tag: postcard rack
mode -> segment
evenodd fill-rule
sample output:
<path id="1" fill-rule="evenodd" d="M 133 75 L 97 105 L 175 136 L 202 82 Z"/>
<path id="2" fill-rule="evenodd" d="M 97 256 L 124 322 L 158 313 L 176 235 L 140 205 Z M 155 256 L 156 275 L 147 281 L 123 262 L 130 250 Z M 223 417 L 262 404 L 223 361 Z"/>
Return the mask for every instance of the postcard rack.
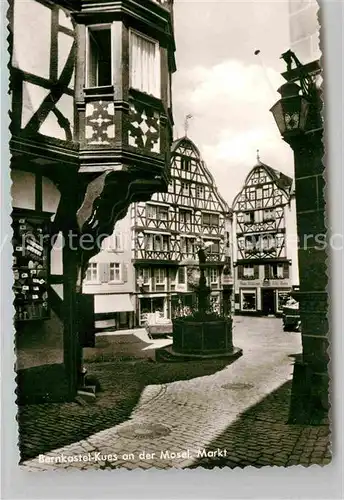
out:
<path id="1" fill-rule="evenodd" d="M 12 214 L 13 240 L 13 265 L 14 283 L 13 287 L 14 295 L 15 321 L 22 321 L 45 320 L 49 318 L 50 314 L 48 302 L 48 288 L 50 269 L 49 254 L 50 256 L 50 242 L 49 231 L 51 214 L 46 212 L 36 212 L 28 210 L 18 209 L 14 209 Z"/>

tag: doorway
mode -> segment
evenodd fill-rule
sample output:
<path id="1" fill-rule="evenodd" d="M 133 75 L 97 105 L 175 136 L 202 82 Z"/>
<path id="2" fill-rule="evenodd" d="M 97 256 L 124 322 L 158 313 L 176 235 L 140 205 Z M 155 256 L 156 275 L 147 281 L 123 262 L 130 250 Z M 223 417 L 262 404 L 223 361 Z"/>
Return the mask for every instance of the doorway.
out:
<path id="1" fill-rule="evenodd" d="M 275 314 L 276 310 L 275 305 L 275 294 L 274 289 L 262 289 L 262 312 L 264 315 L 268 315 Z"/>

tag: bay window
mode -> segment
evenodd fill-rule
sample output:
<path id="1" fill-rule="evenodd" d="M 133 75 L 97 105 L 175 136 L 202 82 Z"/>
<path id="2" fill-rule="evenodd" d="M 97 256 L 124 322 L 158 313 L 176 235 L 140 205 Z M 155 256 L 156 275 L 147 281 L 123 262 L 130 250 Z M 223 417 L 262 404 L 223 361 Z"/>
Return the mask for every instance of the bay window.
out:
<path id="1" fill-rule="evenodd" d="M 87 69 L 87 87 L 98 87 L 112 85 L 112 48 L 111 25 L 100 26 L 92 26 L 88 27 L 88 46 Z"/>
<path id="2" fill-rule="evenodd" d="M 158 42 L 142 34 L 132 30 L 130 30 L 130 86 L 135 89 L 154 96 L 160 98 L 160 48 Z"/>

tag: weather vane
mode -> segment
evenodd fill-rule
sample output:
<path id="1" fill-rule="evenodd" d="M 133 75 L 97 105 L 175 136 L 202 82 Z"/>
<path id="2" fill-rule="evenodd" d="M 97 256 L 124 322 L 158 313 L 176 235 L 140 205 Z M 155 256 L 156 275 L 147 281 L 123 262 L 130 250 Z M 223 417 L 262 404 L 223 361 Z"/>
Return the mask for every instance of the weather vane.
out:
<path id="1" fill-rule="evenodd" d="M 187 137 L 187 133 L 189 128 L 189 120 L 193 118 L 193 115 L 191 114 L 187 114 L 185 117 L 184 125 L 185 137 Z"/>

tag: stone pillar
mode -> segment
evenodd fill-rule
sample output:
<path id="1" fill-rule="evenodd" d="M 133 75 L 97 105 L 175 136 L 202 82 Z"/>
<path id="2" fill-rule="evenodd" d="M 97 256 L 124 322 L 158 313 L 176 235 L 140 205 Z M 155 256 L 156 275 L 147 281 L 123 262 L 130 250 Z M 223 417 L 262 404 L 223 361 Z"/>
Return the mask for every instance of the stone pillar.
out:
<path id="1" fill-rule="evenodd" d="M 297 223 L 299 243 L 298 255 L 299 259 L 300 290 L 295 294 L 295 298 L 299 301 L 302 330 L 302 342 L 303 352 L 301 357 L 295 361 L 290 412 L 290 423 L 320 423 L 328 411 L 328 383 L 329 379 L 327 370 L 328 356 L 328 296 L 326 288 L 328 282 L 326 261 L 327 257 L 326 248 L 327 243 L 325 221 L 324 178 L 323 156 L 324 152 L 322 127 L 298 136 L 289 142 L 294 151 L 295 167 L 295 180 Z"/>

